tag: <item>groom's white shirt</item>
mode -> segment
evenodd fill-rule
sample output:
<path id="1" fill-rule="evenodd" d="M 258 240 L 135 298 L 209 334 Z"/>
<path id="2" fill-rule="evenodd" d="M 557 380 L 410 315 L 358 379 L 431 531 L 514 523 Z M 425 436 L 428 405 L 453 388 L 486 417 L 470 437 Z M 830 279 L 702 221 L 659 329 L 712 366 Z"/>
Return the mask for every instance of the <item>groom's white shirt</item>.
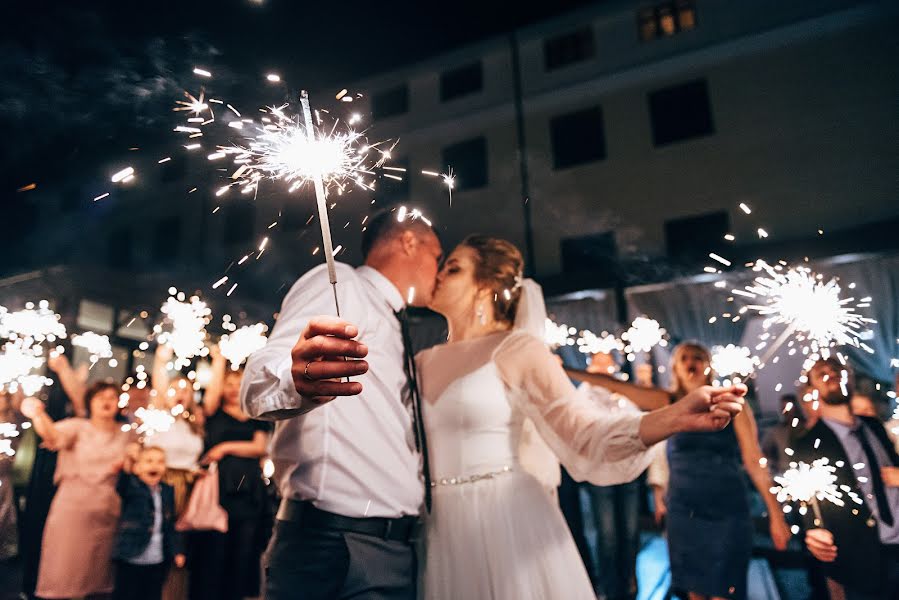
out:
<path id="1" fill-rule="evenodd" d="M 423 498 L 423 487 L 419 475 L 419 457 L 413 446 L 411 415 L 402 403 L 403 389 L 407 382 L 403 367 L 403 346 L 399 323 L 394 314 L 404 306 L 402 295 L 388 279 L 371 267 L 354 268 L 338 262 L 338 293 L 342 318 L 360 327 L 358 339 L 368 346 L 369 373 L 353 379 L 362 383 L 364 391 L 358 396 L 338 398 L 297 417 L 277 421 L 270 451 L 282 497 L 312 501 L 317 508 L 349 517 L 395 517 L 418 514 Z M 312 404 L 297 393 L 291 375 L 291 351 L 311 316 L 336 314 L 325 264 L 306 273 L 295 283 L 283 301 L 280 314 L 266 346 L 248 359 L 240 397 L 245 411 L 253 417 L 265 418 L 265 413 L 286 409 L 309 409 Z"/>

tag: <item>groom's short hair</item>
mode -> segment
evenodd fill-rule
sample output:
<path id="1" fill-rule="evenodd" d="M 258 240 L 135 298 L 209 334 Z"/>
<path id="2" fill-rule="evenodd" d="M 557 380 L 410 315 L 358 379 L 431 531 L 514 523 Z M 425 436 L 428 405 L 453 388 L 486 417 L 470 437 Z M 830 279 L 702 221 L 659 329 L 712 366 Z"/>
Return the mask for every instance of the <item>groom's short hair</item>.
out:
<path id="1" fill-rule="evenodd" d="M 405 231 L 412 231 L 418 234 L 428 232 L 437 235 L 436 231 L 422 218 L 413 216 L 410 210 L 407 217 L 401 220 L 397 218 L 397 207 L 383 208 L 371 215 L 366 224 L 362 235 L 361 246 L 363 258 L 367 259 L 373 248 L 380 242 L 388 239 Z"/>

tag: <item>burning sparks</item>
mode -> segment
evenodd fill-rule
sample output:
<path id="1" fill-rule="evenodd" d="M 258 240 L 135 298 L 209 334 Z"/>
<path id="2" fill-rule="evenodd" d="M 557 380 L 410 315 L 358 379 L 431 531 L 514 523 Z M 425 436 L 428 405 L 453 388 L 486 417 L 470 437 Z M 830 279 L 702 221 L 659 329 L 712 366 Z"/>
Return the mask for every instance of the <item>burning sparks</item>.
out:
<path id="1" fill-rule="evenodd" d="M 588 330 L 583 330 L 576 342 L 581 353 L 590 354 L 596 354 L 601 353 L 606 354 L 610 354 L 615 351 L 620 352 L 624 350 L 624 343 L 619 339 L 610 333 L 603 331 L 599 336 Z"/>
<path id="2" fill-rule="evenodd" d="M 657 321 L 644 317 L 637 317 L 633 322 L 629 329 L 622 335 L 622 340 L 628 343 L 625 349 L 630 354 L 642 352 L 648 352 L 654 347 L 658 345 L 663 347 L 667 346 L 666 331 Z"/>
<path id="3" fill-rule="evenodd" d="M 192 297 L 186 302 L 184 293 L 171 288 L 168 293 L 172 294 L 162 306 L 160 311 L 166 315 L 166 324 L 170 329 L 164 332 L 162 324 L 153 328 L 159 334 L 158 339 L 159 343 L 170 345 L 173 349 L 176 359 L 174 368 L 178 369 L 189 364 L 191 359 L 198 355 L 205 355 L 208 351 L 205 347 L 205 342 L 207 335 L 205 328 L 210 319 L 211 311 L 196 295 Z"/>
<path id="4" fill-rule="evenodd" d="M 264 111 L 267 115 L 248 138 L 246 146 L 237 145 L 222 147 L 209 159 L 230 156 L 237 167 L 231 177 L 243 192 L 255 191 L 263 179 L 286 182 L 290 193 L 312 182 L 316 176 L 320 176 L 326 191 L 337 190 L 338 194 L 344 193 L 350 185 L 354 185 L 370 191 L 374 189 L 374 170 L 382 166 L 390 157 L 389 150 L 380 150 L 380 143 L 369 144 L 365 136 L 341 121 L 335 120 L 327 126 L 323 124 L 319 113 L 311 140 L 301 115 L 288 112 L 289 104 L 278 107 L 271 107 Z"/>
<path id="5" fill-rule="evenodd" d="M 573 336 L 577 333 L 577 329 L 563 324 L 560 325 L 547 318 L 545 322 L 545 328 L 544 341 L 549 347 L 553 349 L 564 346 L 571 346 L 575 344 Z"/>
<path id="6" fill-rule="evenodd" d="M 89 353 L 91 362 L 95 363 L 104 358 L 111 358 L 113 355 L 112 348 L 108 337 L 104 335 L 100 335 L 90 331 L 88 331 L 83 334 L 73 336 L 72 340 L 72 344 L 86 349 Z"/>
<path id="7" fill-rule="evenodd" d="M 747 347 L 736 346 L 731 343 L 726 346 L 716 346 L 712 348 L 712 354 L 711 367 L 719 376 L 726 377 L 732 375 L 738 375 L 746 377 L 752 374 L 758 364 L 758 358 L 751 356 L 751 352 Z"/>
<path id="8" fill-rule="evenodd" d="M 779 502 L 799 502 L 803 505 L 811 503 L 820 525 L 821 517 L 817 502 L 827 500 L 838 506 L 843 506 L 842 494 L 837 485 L 836 467 L 829 464 L 829 458 L 823 457 L 816 460 L 810 465 L 803 462 L 790 462 L 790 468 L 781 475 L 775 476 L 774 480 L 778 485 L 771 488 L 771 492 L 775 494 Z"/>
<path id="9" fill-rule="evenodd" d="M 0 306 L 0 338 L 7 339 L 0 348 L 0 388 L 4 387 L 11 392 L 21 389 L 26 395 L 34 395 L 53 381 L 36 372 L 45 364 L 45 343 L 51 344 L 67 336 L 65 327 L 60 321 L 60 316 L 50 309 L 48 301 L 42 300 L 35 309 L 34 303 L 26 303 L 24 310 L 10 312 L 4 307 Z"/>
<path id="10" fill-rule="evenodd" d="M 219 343 L 219 347 L 222 354 L 231 364 L 232 369 L 237 370 L 242 363 L 253 353 L 265 346 L 267 340 L 266 336 L 267 326 L 261 322 L 253 325 L 242 327 L 222 337 Z"/>
<path id="11" fill-rule="evenodd" d="M 151 436 L 156 433 L 168 431 L 175 422 L 175 418 L 170 411 L 157 409 L 152 407 L 148 408 L 141 407 L 136 410 L 134 414 L 140 422 L 136 430 L 140 434 L 147 436 Z"/>
<path id="12" fill-rule="evenodd" d="M 853 298 L 840 298 L 841 289 L 835 278 L 823 284 L 823 276 L 816 274 L 806 267 L 787 268 L 781 264 L 771 266 L 759 260 L 754 267 L 754 271 L 763 271 L 765 275 L 756 278 L 753 284 L 742 290 L 733 290 L 734 294 L 761 301 L 747 307 L 765 317 L 764 328 L 777 324 L 787 325 L 784 336 L 796 333 L 800 341 L 809 341 L 813 353 L 833 346 L 847 344 L 873 352 L 871 348 L 859 340 L 865 325 L 876 322 L 857 313 Z M 769 353 L 776 349 L 779 344 L 775 343 Z"/>

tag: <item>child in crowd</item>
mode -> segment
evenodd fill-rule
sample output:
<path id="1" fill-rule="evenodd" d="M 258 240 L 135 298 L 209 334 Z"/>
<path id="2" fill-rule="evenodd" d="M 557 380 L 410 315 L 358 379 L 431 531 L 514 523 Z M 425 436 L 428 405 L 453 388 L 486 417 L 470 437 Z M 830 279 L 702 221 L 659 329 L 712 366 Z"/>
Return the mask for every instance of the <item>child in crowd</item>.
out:
<path id="1" fill-rule="evenodd" d="M 132 469 L 132 474 L 122 473 L 118 481 L 117 490 L 122 500 L 122 508 L 113 553 L 116 563 L 115 598 L 134 600 L 159 600 L 168 571 L 173 563 L 180 568 L 184 566 L 185 558 L 181 548 L 181 539 L 175 528 L 175 508 L 173 488 L 161 481 L 166 469 L 165 453 L 161 448 L 151 446 L 140 448 Z"/>

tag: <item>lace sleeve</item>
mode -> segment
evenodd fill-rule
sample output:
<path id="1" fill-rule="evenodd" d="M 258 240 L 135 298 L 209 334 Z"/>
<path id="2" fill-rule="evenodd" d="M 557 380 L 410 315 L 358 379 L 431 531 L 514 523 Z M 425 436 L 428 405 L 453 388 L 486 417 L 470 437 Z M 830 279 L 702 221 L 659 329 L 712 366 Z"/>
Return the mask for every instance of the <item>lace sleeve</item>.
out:
<path id="1" fill-rule="evenodd" d="M 510 402 L 534 423 L 537 430 L 575 480 L 587 480 L 597 485 L 611 485 L 631 481 L 646 469 L 652 459 L 652 454 L 640 439 L 638 433 L 642 415 L 624 411 L 612 411 L 602 406 L 591 397 L 590 387 L 575 388 L 556 359 L 537 338 L 522 332 L 510 336 L 496 351 L 494 359 L 506 386 L 510 389 Z"/>

